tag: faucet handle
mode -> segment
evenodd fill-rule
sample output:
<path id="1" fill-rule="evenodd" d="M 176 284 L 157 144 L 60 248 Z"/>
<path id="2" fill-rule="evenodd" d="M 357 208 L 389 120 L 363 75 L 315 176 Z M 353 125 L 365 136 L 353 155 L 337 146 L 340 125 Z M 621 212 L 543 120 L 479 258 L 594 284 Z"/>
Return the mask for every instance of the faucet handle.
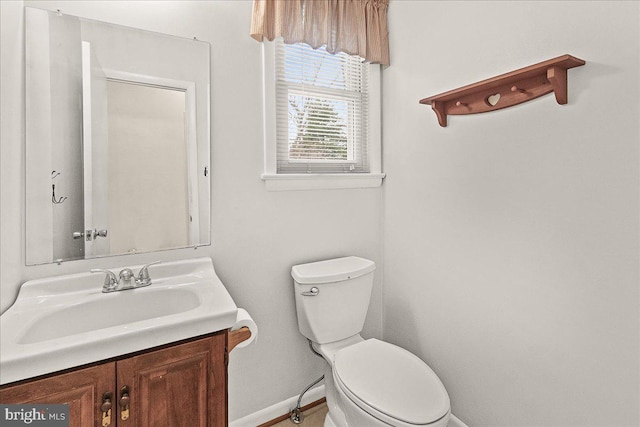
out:
<path id="1" fill-rule="evenodd" d="M 91 268 L 90 273 L 106 273 L 106 275 L 104 281 L 104 289 L 109 288 L 109 289 L 113 288 L 117 285 L 118 281 L 117 277 L 116 276 L 112 271 L 103 269 L 92 269 Z"/>
<path id="2" fill-rule="evenodd" d="M 138 281 L 142 282 L 146 285 L 150 285 L 151 283 L 151 279 L 148 272 L 148 267 L 153 265 L 158 264 L 162 261 L 158 260 L 150 263 L 142 267 L 139 272 L 138 277 Z"/>

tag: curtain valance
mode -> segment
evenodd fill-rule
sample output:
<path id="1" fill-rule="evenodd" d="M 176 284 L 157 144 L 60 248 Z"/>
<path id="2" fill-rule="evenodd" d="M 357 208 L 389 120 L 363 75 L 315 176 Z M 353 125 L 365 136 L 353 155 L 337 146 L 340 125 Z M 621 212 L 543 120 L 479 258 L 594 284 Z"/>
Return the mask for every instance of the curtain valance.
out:
<path id="1" fill-rule="evenodd" d="M 271 41 L 277 37 L 283 37 L 285 43 L 290 44 L 304 42 L 315 48 L 326 45 L 326 50 L 331 53 L 343 52 L 364 58 L 368 62 L 389 65 L 389 57 L 387 15 L 389 0 L 254 0 L 250 36 L 261 42 L 265 38 Z"/>

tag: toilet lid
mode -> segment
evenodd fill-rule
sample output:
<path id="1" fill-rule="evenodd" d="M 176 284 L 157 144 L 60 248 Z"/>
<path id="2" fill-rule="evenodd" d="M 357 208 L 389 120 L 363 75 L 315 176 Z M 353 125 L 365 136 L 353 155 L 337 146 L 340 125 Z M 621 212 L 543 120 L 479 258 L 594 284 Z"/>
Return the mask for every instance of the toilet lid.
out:
<path id="1" fill-rule="evenodd" d="M 449 396 L 439 378 L 421 359 L 404 349 L 388 343 L 374 339 L 370 339 L 345 348 L 335 355 L 334 370 L 340 386 L 350 397 L 358 400 L 357 404 L 365 410 L 369 407 L 389 417 L 411 424 L 428 424 L 438 420 L 447 414 L 450 408 Z"/>

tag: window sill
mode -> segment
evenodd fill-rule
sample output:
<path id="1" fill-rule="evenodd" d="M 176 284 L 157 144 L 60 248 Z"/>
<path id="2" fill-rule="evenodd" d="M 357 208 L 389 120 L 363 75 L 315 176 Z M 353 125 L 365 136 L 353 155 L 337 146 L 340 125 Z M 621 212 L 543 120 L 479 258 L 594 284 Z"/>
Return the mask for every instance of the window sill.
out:
<path id="1" fill-rule="evenodd" d="M 267 191 L 284 191 L 307 190 L 336 189 L 352 189 L 380 187 L 385 174 L 383 173 L 362 173 L 360 174 L 351 174 L 347 175 L 343 174 L 263 174 L 262 178 L 265 183 Z"/>

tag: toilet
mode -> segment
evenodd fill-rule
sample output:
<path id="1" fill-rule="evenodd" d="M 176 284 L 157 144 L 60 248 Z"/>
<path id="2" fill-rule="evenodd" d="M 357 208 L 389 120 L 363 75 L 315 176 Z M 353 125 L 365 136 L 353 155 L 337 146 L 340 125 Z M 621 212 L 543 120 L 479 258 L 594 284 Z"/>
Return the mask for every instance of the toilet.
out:
<path id="1" fill-rule="evenodd" d="M 364 323 L 372 290 L 375 265 L 373 261 L 353 256 L 292 266 L 298 323 L 300 332 L 311 341 L 313 348 L 328 362 L 325 371 L 325 392 L 329 411 L 325 419 L 324 427 L 372 427 L 381 426 L 414 427 L 418 426 L 443 427 L 447 425 L 450 415 L 450 402 L 447 392 L 437 375 L 419 358 L 403 348 L 375 339 L 365 339 L 360 336 Z"/>

